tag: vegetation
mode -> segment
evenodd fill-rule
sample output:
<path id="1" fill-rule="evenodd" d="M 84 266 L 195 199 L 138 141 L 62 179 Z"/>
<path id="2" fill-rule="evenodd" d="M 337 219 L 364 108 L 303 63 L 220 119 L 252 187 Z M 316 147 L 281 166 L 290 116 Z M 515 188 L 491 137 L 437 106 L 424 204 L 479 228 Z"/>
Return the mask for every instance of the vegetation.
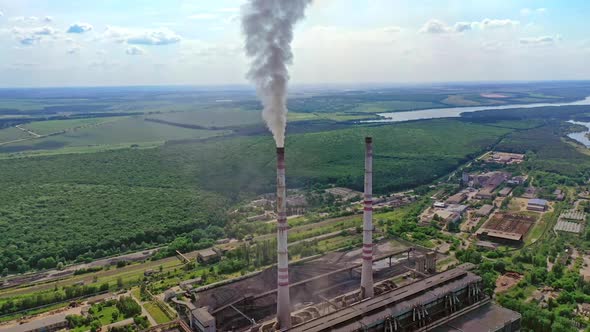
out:
<path id="1" fill-rule="evenodd" d="M 0 271 L 15 272 L 54 267 L 60 262 L 83 261 L 170 242 L 181 235 L 174 247 L 184 250 L 204 247 L 209 241 L 223 236 L 222 228 L 226 225 L 224 196 L 233 201 L 241 200 L 246 194 L 272 191 L 274 180 L 274 150 L 272 141 L 267 137 L 240 137 L 196 143 L 170 144 L 157 149 L 112 151 L 102 153 L 65 155 L 5 160 L 0 163 L 0 183 L 4 189 L 0 194 L 0 228 L 6 236 L 0 238 Z M 509 129 L 467 124 L 452 120 L 437 120 L 430 122 L 380 126 L 361 126 L 357 128 L 290 135 L 287 146 L 288 180 L 291 187 L 333 183 L 358 189 L 362 188 L 363 176 L 362 163 L 364 134 L 375 137 L 375 191 L 384 192 L 424 184 L 451 171 L 460 164 L 475 156 L 506 134 Z"/>
<path id="2" fill-rule="evenodd" d="M 117 300 L 111 300 L 92 305 L 89 310 L 87 316 L 75 315 L 68 315 L 66 318 L 68 321 L 70 328 L 76 331 L 98 331 L 100 327 L 124 320 L 128 318 L 134 318 L 134 323 L 135 327 L 141 327 L 145 328 L 150 325 L 145 317 L 140 317 L 142 310 L 139 304 L 130 297 L 124 296 Z"/>
<path id="3" fill-rule="evenodd" d="M 97 294 L 105 292 L 109 290 L 109 284 L 102 284 L 99 286 L 95 286 L 91 285 L 87 286 L 66 286 L 60 289 L 55 289 L 51 291 L 33 294 L 16 298 L 0 299 L 0 316 L 11 314 L 30 309 L 45 305 L 48 305 Z"/>
<path id="4" fill-rule="evenodd" d="M 162 310 L 156 304 L 152 302 L 144 303 L 144 307 L 158 324 L 163 324 L 171 321 L 172 319 Z"/>
<path id="5" fill-rule="evenodd" d="M 41 269 L 52 268 L 71 261 L 89 261 L 93 259 L 171 242 L 179 234 L 185 234 L 195 243 L 206 242 L 223 236 L 224 215 L 223 200 L 216 195 L 188 189 L 168 189 L 164 188 L 60 184 L 24 184 L 4 186 L 0 194 L 0 228 L 5 236 L 0 237 L 0 271 L 11 272 L 23 272 L 33 268 Z"/>

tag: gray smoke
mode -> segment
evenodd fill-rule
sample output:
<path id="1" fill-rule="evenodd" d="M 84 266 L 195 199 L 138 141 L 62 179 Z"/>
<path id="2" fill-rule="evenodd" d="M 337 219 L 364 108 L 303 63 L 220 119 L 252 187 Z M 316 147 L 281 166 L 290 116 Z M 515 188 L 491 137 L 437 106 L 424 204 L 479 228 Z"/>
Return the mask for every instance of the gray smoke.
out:
<path id="1" fill-rule="evenodd" d="M 287 113 L 286 103 L 287 85 L 289 78 L 287 65 L 291 64 L 293 57 L 291 46 L 294 24 L 304 17 L 305 8 L 313 0 L 250 0 L 242 9 L 242 28 L 246 38 L 245 49 L 248 56 L 252 58 L 251 66 L 247 76 L 251 80 L 256 84 L 257 92 L 263 104 L 263 118 L 271 131 L 278 147 L 284 147 Z"/>

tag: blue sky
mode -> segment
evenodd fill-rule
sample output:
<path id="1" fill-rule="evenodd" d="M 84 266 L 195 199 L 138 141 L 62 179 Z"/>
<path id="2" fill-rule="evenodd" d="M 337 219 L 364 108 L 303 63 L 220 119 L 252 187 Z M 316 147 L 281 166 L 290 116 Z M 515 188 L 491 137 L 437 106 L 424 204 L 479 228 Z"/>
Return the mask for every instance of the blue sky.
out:
<path id="1" fill-rule="evenodd" d="M 411 0 L 316 0 L 308 10 L 306 19 L 297 26 L 293 47 L 295 58 L 291 73 L 293 83 L 388 83 L 451 81 L 590 79 L 589 59 L 590 55 L 590 2 L 579 0 L 558 1 L 446 0 L 427 1 Z M 195 85 L 243 84 L 249 61 L 243 56 L 239 16 L 243 0 L 140 0 L 0 0 L 0 86 L 69 86 L 186 84 Z"/>

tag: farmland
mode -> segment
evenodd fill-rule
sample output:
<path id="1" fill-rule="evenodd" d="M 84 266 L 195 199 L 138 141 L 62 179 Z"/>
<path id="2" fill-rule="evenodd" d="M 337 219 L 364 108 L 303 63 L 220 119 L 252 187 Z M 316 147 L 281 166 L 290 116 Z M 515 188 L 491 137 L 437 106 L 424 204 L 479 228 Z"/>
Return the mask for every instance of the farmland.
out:
<path id="1" fill-rule="evenodd" d="M 17 152 L 31 150 L 42 150 L 47 149 L 52 150 L 73 147 L 105 147 L 121 145 L 143 144 L 143 145 L 152 143 L 161 144 L 168 140 L 189 139 L 199 139 L 228 134 L 231 131 L 225 130 L 190 129 L 147 121 L 142 117 L 126 117 L 107 120 L 99 118 L 94 119 L 36 122 L 26 126 L 33 130 L 39 130 L 43 134 L 73 128 L 78 129 L 69 130 L 59 135 L 45 137 L 33 140 L 11 144 L 0 148 L 4 152 Z M 83 126 L 81 128 L 71 126 Z M 60 122 L 68 122 L 63 124 Z"/>
<path id="2" fill-rule="evenodd" d="M 26 138 L 30 138 L 31 136 L 25 132 L 15 127 L 11 127 L 9 128 L 1 129 L 0 132 L 0 143 L 16 140 Z"/>
<path id="3" fill-rule="evenodd" d="M 40 135 L 46 135 L 70 129 L 74 129 L 82 127 L 86 127 L 95 126 L 99 124 L 111 122 L 123 119 L 119 117 L 109 117 L 105 118 L 88 118 L 84 119 L 64 120 L 55 120 L 34 122 L 26 124 L 21 126 L 32 131 Z"/>

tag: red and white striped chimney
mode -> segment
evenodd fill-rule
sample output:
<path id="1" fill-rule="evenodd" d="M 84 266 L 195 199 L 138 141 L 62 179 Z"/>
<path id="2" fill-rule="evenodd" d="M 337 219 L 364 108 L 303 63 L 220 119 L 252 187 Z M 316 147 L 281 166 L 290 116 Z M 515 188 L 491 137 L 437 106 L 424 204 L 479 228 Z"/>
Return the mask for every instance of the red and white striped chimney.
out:
<path id="1" fill-rule="evenodd" d="M 291 328 L 290 309 L 289 279 L 288 268 L 288 247 L 287 243 L 288 227 L 286 212 L 286 193 L 285 170 L 285 151 L 284 147 L 277 147 L 277 211 L 278 215 L 277 236 L 278 277 L 277 282 L 277 319 L 280 331 Z"/>
<path id="2" fill-rule="evenodd" d="M 372 234 L 373 232 L 372 217 L 373 202 L 372 197 L 372 164 L 373 158 L 372 137 L 366 137 L 365 140 L 366 149 L 365 160 L 364 196 L 363 229 L 362 269 L 361 278 L 361 296 L 363 299 L 373 297 L 374 295 L 372 266 L 373 256 L 373 247 Z"/>

